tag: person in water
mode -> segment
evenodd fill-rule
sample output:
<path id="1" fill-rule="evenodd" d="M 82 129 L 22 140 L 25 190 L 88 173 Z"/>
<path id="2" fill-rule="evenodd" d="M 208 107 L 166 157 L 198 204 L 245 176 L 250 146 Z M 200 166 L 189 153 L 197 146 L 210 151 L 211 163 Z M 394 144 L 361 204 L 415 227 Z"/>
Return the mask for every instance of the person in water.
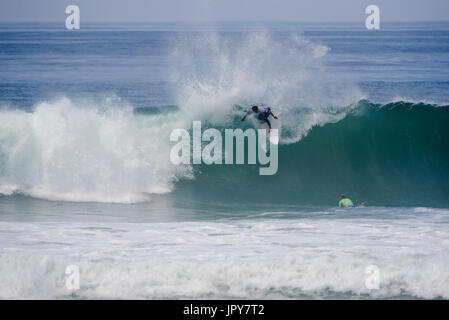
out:
<path id="1" fill-rule="evenodd" d="M 271 124 L 268 118 L 271 115 L 274 119 L 278 119 L 278 117 L 277 117 L 272 113 L 271 108 L 263 106 L 252 106 L 252 107 L 245 115 L 241 120 L 242 122 L 245 121 L 246 117 L 251 114 L 253 113 L 257 114 L 258 119 L 263 123 L 267 123 L 269 128 L 268 133 L 270 133 L 271 129 Z"/>
<path id="2" fill-rule="evenodd" d="M 338 204 L 339 207 L 346 207 L 344 208 L 352 207 L 354 206 L 352 201 L 343 194 L 340 195 L 340 200 Z"/>

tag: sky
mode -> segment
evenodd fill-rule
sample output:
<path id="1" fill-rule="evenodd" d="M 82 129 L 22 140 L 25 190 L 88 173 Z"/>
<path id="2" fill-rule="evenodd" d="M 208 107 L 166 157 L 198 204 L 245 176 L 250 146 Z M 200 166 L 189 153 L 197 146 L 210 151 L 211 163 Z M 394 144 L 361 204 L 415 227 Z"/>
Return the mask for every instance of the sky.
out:
<path id="1" fill-rule="evenodd" d="M 287 21 L 310 22 L 353 22 L 362 21 L 366 18 L 365 9 L 368 5 L 377 5 L 380 9 L 380 16 L 382 21 L 449 21 L 449 0 L 0 0 L 0 22 L 55 22 L 66 21 L 65 7 L 72 4 L 78 5 L 80 9 L 81 22 L 154 22 L 191 21 L 196 22 L 231 21 Z"/>

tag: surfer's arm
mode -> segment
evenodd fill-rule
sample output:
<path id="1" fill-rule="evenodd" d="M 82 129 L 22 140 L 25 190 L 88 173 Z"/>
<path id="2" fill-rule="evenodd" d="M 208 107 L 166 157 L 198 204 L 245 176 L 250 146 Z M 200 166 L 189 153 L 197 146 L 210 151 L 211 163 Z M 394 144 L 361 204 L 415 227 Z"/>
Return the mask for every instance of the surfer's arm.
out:
<path id="1" fill-rule="evenodd" d="M 255 112 L 253 110 L 249 110 L 244 116 L 241 120 L 243 122 L 246 118 L 247 116 Z"/>
<path id="2" fill-rule="evenodd" d="M 270 109 L 269 113 L 274 119 L 278 119 L 278 117 L 277 117 L 273 114 L 271 110 Z"/>

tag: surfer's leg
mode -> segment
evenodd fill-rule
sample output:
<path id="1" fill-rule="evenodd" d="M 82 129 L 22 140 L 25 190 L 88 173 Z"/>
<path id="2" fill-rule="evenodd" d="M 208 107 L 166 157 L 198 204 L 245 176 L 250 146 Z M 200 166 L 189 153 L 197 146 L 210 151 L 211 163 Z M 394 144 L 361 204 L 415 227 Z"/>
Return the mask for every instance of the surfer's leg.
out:
<path id="1" fill-rule="evenodd" d="M 269 129 L 267 130 L 268 132 L 268 136 L 271 132 L 271 123 L 270 122 L 266 117 L 265 121 L 268 125 Z"/>
<path id="2" fill-rule="evenodd" d="M 269 120 L 267 119 L 265 119 L 265 121 L 268 125 L 270 130 L 271 130 L 271 124 Z"/>

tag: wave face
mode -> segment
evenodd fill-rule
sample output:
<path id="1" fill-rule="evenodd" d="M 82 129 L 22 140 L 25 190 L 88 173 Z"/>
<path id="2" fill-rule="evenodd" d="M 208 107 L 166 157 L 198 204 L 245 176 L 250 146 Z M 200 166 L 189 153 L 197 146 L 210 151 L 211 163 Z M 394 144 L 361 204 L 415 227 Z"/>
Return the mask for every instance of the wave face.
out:
<path id="1" fill-rule="evenodd" d="M 64 98 L 53 103 L 42 103 L 32 112 L 5 110 L 0 112 L 2 126 L 0 130 L 0 193 L 7 195 L 17 193 L 52 200 L 112 202 L 130 203 L 149 200 L 152 194 L 171 193 L 174 197 L 216 201 L 267 202 L 293 204 L 334 205 L 339 194 L 344 192 L 359 204 L 449 207 L 449 106 L 440 106 L 399 102 L 383 105 L 373 104 L 365 100 L 345 109 L 331 110 L 298 109 L 289 119 L 288 125 L 281 125 L 281 143 L 279 149 L 279 170 L 274 176 L 258 176 L 259 165 L 213 165 L 173 166 L 169 159 L 171 144 L 168 138 L 172 128 L 189 128 L 191 121 L 183 111 L 175 107 L 164 108 L 134 109 L 110 101 L 94 108 Z M 226 124 L 207 124 L 222 129 L 241 126 L 239 119 L 243 109 L 236 106 Z M 298 129 L 291 125 L 296 120 Z"/>
<path id="2" fill-rule="evenodd" d="M 199 168 L 196 181 L 185 181 L 179 190 L 200 197 L 213 197 L 218 201 L 224 198 L 245 201 L 252 199 L 258 202 L 334 205 L 339 194 L 344 192 L 359 203 L 364 203 L 368 205 L 404 205 L 449 206 L 449 126 L 449 107 L 399 102 L 382 105 L 375 104 L 362 100 L 355 106 L 345 111 L 345 116 L 334 116 L 334 120 L 323 124 L 313 126 L 301 140 L 291 143 L 288 130 L 282 131 L 281 142 L 279 149 L 279 168 L 277 174 L 272 176 L 258 176 L 258 166 L 210 166 L 204 165 Z M 302 110 L 296 116 L 300 118 L 308 116 L 307 110 Z"/>

